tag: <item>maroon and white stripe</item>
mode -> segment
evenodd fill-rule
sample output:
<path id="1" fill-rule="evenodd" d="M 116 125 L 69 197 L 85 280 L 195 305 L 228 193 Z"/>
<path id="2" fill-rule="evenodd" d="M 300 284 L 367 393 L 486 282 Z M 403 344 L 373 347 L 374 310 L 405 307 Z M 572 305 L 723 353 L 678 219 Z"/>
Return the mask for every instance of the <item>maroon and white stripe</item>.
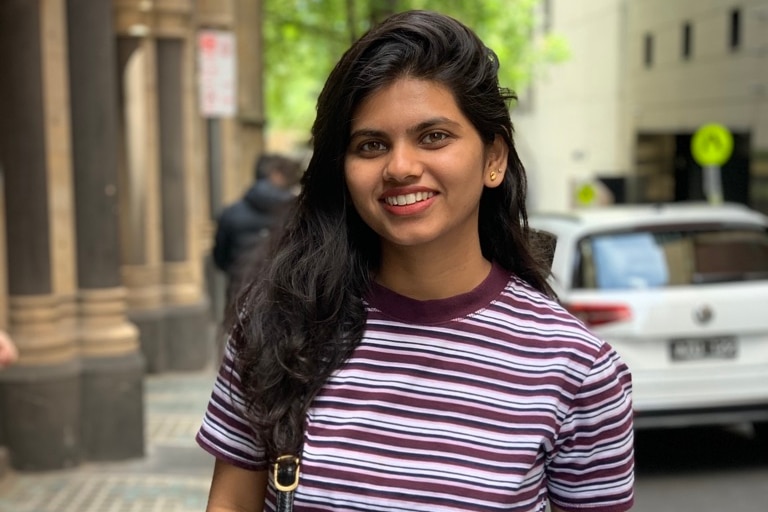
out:
<path id="1" fill-rule="evenodd" d="M 485 283 L 466 295 L 438 301 L 414 301 L 377 286 L 368 298 L 369 311 L 365 337 L 344 366 L 338 370 L 316 398 L 308 414 L 300 484 L 296 492 L 295 511 L 405 511 L 428 510 L 433 512 L 500 511 L 543 511 L 548 497 L 562 509 L 613 512 L 628 510 L 632 503 L 633 467 L 630 372 L 610 346 L 595 338 L 563 309 L 496 265 Z M 230 371 L 233 354 L 228 351 L 198 438 L 199 444 L 216 456 L 246 469 L 265 469 L 263 454 L 243 416 L 238 376 Z"/>

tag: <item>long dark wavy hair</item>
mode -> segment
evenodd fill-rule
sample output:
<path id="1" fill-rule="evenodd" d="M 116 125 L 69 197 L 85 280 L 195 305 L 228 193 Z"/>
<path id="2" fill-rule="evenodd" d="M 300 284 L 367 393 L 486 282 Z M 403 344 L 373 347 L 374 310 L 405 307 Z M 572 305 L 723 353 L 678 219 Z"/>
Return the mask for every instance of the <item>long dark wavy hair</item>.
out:
<path id="1" fill-rule="evenodd" d="M 362 337 L 366 318 L 363 299 L 380 261 L 380 243 L 377 235 L 361 220 L 352 203 L 344 176 L 345 155 L 350 139 L 351 120 L 359 104 L 372 93 L 402 77 L 436 81 L 451 90 L 459 106 L 488 146 L 500 135 L 510 149 L 502 185 L 484 190 L 480 203 L 479 232 L 483 255 L 550 296 L 545 270 L 531 249 L 525 199 L 526 181 L 524 169 L 515 150 L 508 103 L 515 95 L 498 85 L 498 59 L 470 29 L 451 17 L 428 11 L 410 11 L 393 15 L 364 35 L 348 49 L 332 71 L 318 99 L 316 119 L 312 129 L 313 155 L 302 180 L 302 191 L 251 284 L 238 299 L 230 330 L 237 356 L 235 366 L 240 375 L 249 415 L 270 459 L 285 453 L 297 454 L 301 451 L 305 416 L 310 403 L 332 373 L 346 361 Z"/>

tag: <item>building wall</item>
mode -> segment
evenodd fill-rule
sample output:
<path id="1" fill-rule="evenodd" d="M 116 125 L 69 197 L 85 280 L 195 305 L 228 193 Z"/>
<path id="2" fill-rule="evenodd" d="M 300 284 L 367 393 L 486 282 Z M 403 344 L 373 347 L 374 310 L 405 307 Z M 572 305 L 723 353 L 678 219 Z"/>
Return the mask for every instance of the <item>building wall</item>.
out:
<path id="1" fill-rule="evenodd" d="M 514 114 L 521 152 L 531 176 L 532 207 L 561 210 L 573 206 L 574 183 L 610 175 L 626 175 L 630 200 L 673 200 L 680 169 L 675 170 L 675 158 L 689 150 L 679 145 L 705 123 L 718 122 L 736 134 L 747 155 L 730 165 L 747 166 L 749 205 L 761 209 L 768 209 L 768 0 L 737 2 L 726 0 L 583 0 L 579 2 L 553 0 L 549 2 L 551 16 L 550 27 L 567 38 L 573 54 L 567 63 L 546 68 L 534 82 L 527 107 Z M 731 11 L 740 9 L 740 44 L 731 49 Z M 683 23 L 690 23 L 690 55 L 683 57 Z M 645 64 L 645 36 L 653 39 L 652 63 Z"/>
<path id="2" fill-rule="evenodd" d="M 630 2 L 628 39 L 630 68 L 628 84 L 632 101 L 632 130 L 637 134 L 636 171 L 646 185 L 646 198 L 662 200 L 698 198 L 702 171 L 690 156 L 689 137 L 703 124 L 715 122 L 724 125 L 737 137 L 737 150 L 721 171 L 727 199 L 744 202 L 759 210 L 768 211 L 768 0 L 735 3 L 727 0 L 683 0 L 673 3 L 656 0 Z M 684 55 L 684 27 L 690 26 L 689 55 Z M 647 62 L 645 42 L 649 37 L 653 42 L 651 61 Z M 733 11 L 738 11 L 737 41 L 733 41 Z"/>
<path id="3" fill-rule="evenodd" d="M 634 102 L 634 123 L 636 131 L 693 131 L 704 123 L 716 121 L 736 131 L 766 131 L 768 120 L 765 116 L 768 70 L 765 52 L 768 52 L 768 1 L 743 2 L 744 6 L 740 7 L 742 22 L 740 47 L 732 50 L 729 45 L 730 11 L 739 5 L 729 0 L 681 0 L 674 2 L 660 0 L 630 1 L 628 34 L 630 67 L 629 84 Z M 691 54 L 687 59 L 682 56 L 683 23 L 689 23 L 692 29 Z M 646 33 L 654 39 L 653 62 L 649 65 L 643 64 L 643 40 Z M 761 133 L 759 139 L 767 139 Z"/>
<path id="4" fill-rule="evenodd" d="M 530 199 L 532 207 L 549 210 L 566 210 L 573 204 L 576 183 L 593 179 L 595 175 L 623 175 L 630 170 L 630 161 L 627 147 L 625 93 L 622 71 L 625 65 L 624 2 L 617 0 L 585 0 L 578 2 L 566 0 L 551 0 L 550 5 L 551 20 L 545 24 L 568 40 L 571 56 L 567 62 L 549 67 L 541 71 L 528 92 L 523 91 L 521 107 L 513 112 L 517 144 L 530 178 Z"/>

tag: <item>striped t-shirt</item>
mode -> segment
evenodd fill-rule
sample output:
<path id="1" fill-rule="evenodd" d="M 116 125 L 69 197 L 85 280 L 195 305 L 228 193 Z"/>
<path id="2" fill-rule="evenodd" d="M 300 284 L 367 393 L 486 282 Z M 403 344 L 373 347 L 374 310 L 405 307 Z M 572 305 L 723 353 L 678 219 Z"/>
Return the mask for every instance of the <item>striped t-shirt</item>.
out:
<path id="1" fill-rule="evenodd" d="M 547 499 L 566 511 L 621 512 L 630 509 L 633 501 L 633 446 L 630 372 L 613 349 L 595 336 L 557 304 L 496 265 L 485 281 L 471 292 L 447 299 L 420 301 L 401 296 L 376 284 L 367 299 L 368 315 L 364 337 L 347 362 L 336 371 L 313 402 L 307 418 L 299 487 L 295 495 L 294 511 L 419 511 L 442 512 L 491 511 L 544 512 Z M 246 469 L 263 470 L 269 465 L 243 414 L 238 374 L 233 369 L 234 352 L 228 350 L 196 441 L 219 459 Z M 274 494 L 270 486 L 265 511 L 274 510 Z"/>

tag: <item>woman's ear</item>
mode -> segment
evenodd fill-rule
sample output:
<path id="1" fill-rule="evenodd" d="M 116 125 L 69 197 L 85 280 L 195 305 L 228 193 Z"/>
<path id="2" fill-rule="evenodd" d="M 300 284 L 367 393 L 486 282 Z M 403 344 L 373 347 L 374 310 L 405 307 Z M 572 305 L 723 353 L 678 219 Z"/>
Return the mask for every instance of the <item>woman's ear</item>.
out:
<path id="1" fill-rule="evenodd" d="M 500 135 L 496 135 L 494 141 L 487 150 L 486 165 L 484 171 L 484 183 L 486 187 L 493 188 L 498 186 L 503 182 L 504 176 L 507 170 L 507 160 L 509 152 L 509 148 L 504 140 Z"/>

